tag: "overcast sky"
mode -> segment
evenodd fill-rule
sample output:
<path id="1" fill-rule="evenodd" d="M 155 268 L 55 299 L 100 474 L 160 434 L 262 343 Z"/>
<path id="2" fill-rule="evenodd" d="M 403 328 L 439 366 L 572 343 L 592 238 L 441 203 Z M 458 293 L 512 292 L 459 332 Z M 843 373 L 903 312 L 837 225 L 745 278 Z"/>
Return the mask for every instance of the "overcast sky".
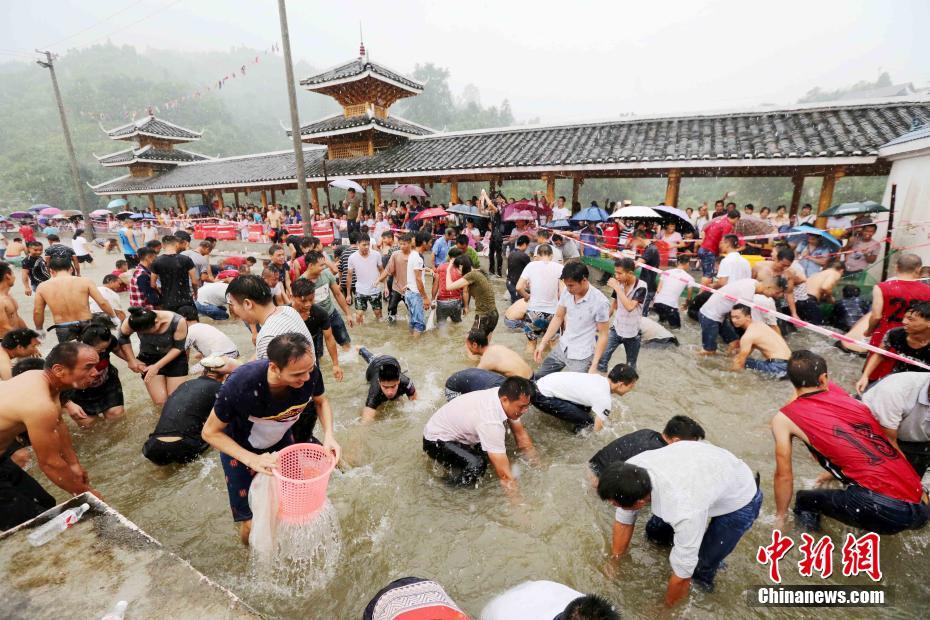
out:
<path id="1" fill-rule="evenodd" d="M 291 1 L 287 4 L 294 56 L 322 69 L 357 56 L 360 21 L 371 58 L 405 74 L 418 62 L 430 61 L 449 69 L 455 94 L 471 83 L 479 88 L 484 105 L 509 99 L 518 121 L 538 117 L 544 122 L 610 118 L 626 113 L 645 114 L 749 107 L 764 103 L 791 104 L 812 87 L 838 88 L 859 80 L 875 80 L 880 70 L 888 70 L 895 81 L 930 82 L 930 39 L 925 32 L 930 19 L 930 0 L 831 1 L 817 0 L 766 2 L 727 1 L 633 2 L 474 0 L 459 2 L 421 0 L 320 2 L 316 0 Z M 263 48 L 280 39 L 276 0 L 0 0 L 0 60 L 25 59 L 22 53 L 47 46 L 58 52 L 106 41 L 155 48 L 215 50 L 243 44 Z"/>

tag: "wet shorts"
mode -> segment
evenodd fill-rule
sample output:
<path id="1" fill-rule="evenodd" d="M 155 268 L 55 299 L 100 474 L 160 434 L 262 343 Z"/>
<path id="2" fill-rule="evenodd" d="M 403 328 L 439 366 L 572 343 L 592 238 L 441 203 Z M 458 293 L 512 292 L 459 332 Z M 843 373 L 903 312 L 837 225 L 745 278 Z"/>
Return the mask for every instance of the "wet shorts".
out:
<path id="1" fill-rule="evenodd" d="M 523 325 L 524 333 L 528 340 L 535 341 L 545 333 L 554 314 L 538 311 L 527 311 Z"/>
<path id="2" fill-rule="evenodd" d="M 450 299 L 448 300 L 438 300 L 436 303 L 436 322 L 440 323 L 448 319 L 455 323 L 460 323 L 462 320 L 462 301 L 457 299 Z"/>
<path id="3" fill-rule="evenodd" d="M 194 460 L 210 446 L 200 438 L 181 437 L 175 441 L 163 441 L 157 437 L 151 435 L 144 445 L 142 450 L 143 456 L 156 465 L 163 466 L 174 463 L 186 463 Z"/>
<path id="4" fill-rule="evenodd" d="M 160 369 L 158 375 L 168 377 L 185 377 L 189 374 L 188 369 L 188 360 L 186 352 L 177 357 L 165 366 Z M 148 365 L 157 363 L 163 356 L 151 356 L 144 354 L 137 357 L 139 361 Z"/>
<path id="5" fill-rule="evenodd" d="M 93 259 L 92 255 L 88 254 L 80 256 L 77 256 L 78 263 L 92 263 Z"/>
<path id="6" fill-rule="evenodd" d="M 356 294 L 354 297 L 354 307 L 359 311 L 365 311 L 370 303 L 372 310 L 380 311 L 382 308 L 382 295 L 378 292 L 377 294 L 369 295 Z"/>
<path id="7" fill-rule="evenodd" d="M 81 390 L 75 390 L 69 393 L 70 400 L 82 407 L 87 415 L 99 415 L 114 407 L 124 406 L 124 398 L 121 383 L 116 368 L 111 365 L 107 370 L 108 375 L 106 380 L 101 385 Z"/>
<path id="8" fill-rule="evenodd" d="M 220 453 L 221 464 L 224 471 L 229 500 L 234 522 L 248 521 L 252 519 L 252 513 L 248 501 L 248 492 L 256 472 L 239 461 L 223 453 Z M 260 453 L 274 452 L 294 443 L 292 434 L 288 432 L 282 440 L 270 448 L 259 450 L 249 447 L 250 451 Z"/>

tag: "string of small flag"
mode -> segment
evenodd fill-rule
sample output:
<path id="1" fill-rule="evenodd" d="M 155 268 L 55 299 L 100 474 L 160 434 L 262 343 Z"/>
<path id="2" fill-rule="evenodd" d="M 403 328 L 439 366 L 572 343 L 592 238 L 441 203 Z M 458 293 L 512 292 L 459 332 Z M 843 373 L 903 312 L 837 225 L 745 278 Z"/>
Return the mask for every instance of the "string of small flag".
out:
<path id="1" fill-rule="evenodd" d="M 84 118 L 100 121 L 131 121 L 147 115 L 159 114 L 164 110 L 172 110 L 198 99 L 211 93 L 223 90 L 229 80 L 244 79 L 248 74 L 248 66 L 259 64 L 263 56 L 278 54 L 281 46 L 276 42 L 265 49 L 244 61 L 236 68 L 213 81 L 204 84 L 184 95 L 158 103 L 153 103 L 139 110 L 129 110 L 124 107 L 123 112 L 113 115 L 98 111 L 79 110 L 79 115 Z"/>

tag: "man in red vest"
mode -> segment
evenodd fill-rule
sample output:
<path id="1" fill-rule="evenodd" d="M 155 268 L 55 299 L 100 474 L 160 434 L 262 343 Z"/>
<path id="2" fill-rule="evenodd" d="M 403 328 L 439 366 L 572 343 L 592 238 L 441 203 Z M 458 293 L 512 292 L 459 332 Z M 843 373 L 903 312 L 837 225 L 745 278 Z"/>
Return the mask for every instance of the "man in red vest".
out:
<path id="1" fill-rule="evenodd" d="M 844 489 L 822 488 L 798 491 L 795 498 L 794 514 L 803 525 L 813 530 L 819 529 L 821 515 L 832 517 L 847 525 L 882 534 L 894 534 L 903 530 L 922 528 L 930 518 L 930 506 L 920 478 L 899 450 L 890 443 L 880 425 L 865 404 L 854 399 L 829 379 L 825 359 L 809 351 L 795 351 L 789 360 L 787 374 L 795 389 L 795 397 L 774 416 L 771 425 L 775 443 L 776 468 L 774 478 L 777 528 L 783 526 L 793 490 L 792 439 L 798 437 L 828 474 L 819 478 L 818 483 L 834 477 L 844 483 Z"/>

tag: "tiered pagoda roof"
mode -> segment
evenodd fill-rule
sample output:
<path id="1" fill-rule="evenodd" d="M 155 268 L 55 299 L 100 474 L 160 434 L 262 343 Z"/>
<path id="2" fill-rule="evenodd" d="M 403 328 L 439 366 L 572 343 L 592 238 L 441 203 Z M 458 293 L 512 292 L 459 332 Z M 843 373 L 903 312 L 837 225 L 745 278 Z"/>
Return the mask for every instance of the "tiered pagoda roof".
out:
<path id="1" fill-rule="evenodd" d="M 367 130 L 373 130 L 407 137 L 425 135 L 436 133 L 432 129 L 395 116 L 388 116 L 384 118 L 368 114 L 364 114 L 347 117 L 343 114 L 336 114 L 301 127 L 301 137 L 310 137 L 314 139 L 350 133 L 356 133 Z M 291 130 L 287 130 L 287 135 L 291 137 Z M 303 139 L 309 142 L 308 138 Z"/>
<path id="2" fill-rule="evenodd" d="M 154 138 L 158 140 L 181 143 L 199 140 L 202 136 L 202 132 L 196 132 L 155 117 L 153 114 L 107 131 L 108 137 L 115 140 L 133 140 L 142 137 Z"/>
<path id="3" fill-rule="evenodd" d="M 674 167 L 693 175 L 745 174 L 751 168 L 754 174 L 784 174 L 787 168 L 814 170 L 825 165 L 844 165 L 849 174 L 886 174 L 888 164 L 879 159 L 879 148 L 910 130 L 913 122 L 930 123 L 930 97 L 915 98 L 842 104 L 822 104 L 739 112 L 631 118 L 613 121 L 439 133 L 416 136 L 370 155 L 326 161 L 326 178 L 323 173 L 324 148 L 305 149 L 307 181 L 317 184 L 341 175 L 358 180 L 439 179 L 457 175 L 499 175 L 509 178 L 535 178 L 548 173 L 612 176 L 657 174 Z M 138 193 L 271 186 L 294 179 L 294 151 L 284 151 L 181 164 L 151 179 L 119 178 L 93 187 L 98 194 Z"/>
<path id="4" fill-rule="evenodd" d="M 157 149 L 152 144 L 137 148 L 130 148 L 103 156 L 95 156 L 100 164 L 107 167 L 122 166 L 138 163 L 161 164 L 174 164 L 208 160 L 209 156 L 182 149 Z"/>

